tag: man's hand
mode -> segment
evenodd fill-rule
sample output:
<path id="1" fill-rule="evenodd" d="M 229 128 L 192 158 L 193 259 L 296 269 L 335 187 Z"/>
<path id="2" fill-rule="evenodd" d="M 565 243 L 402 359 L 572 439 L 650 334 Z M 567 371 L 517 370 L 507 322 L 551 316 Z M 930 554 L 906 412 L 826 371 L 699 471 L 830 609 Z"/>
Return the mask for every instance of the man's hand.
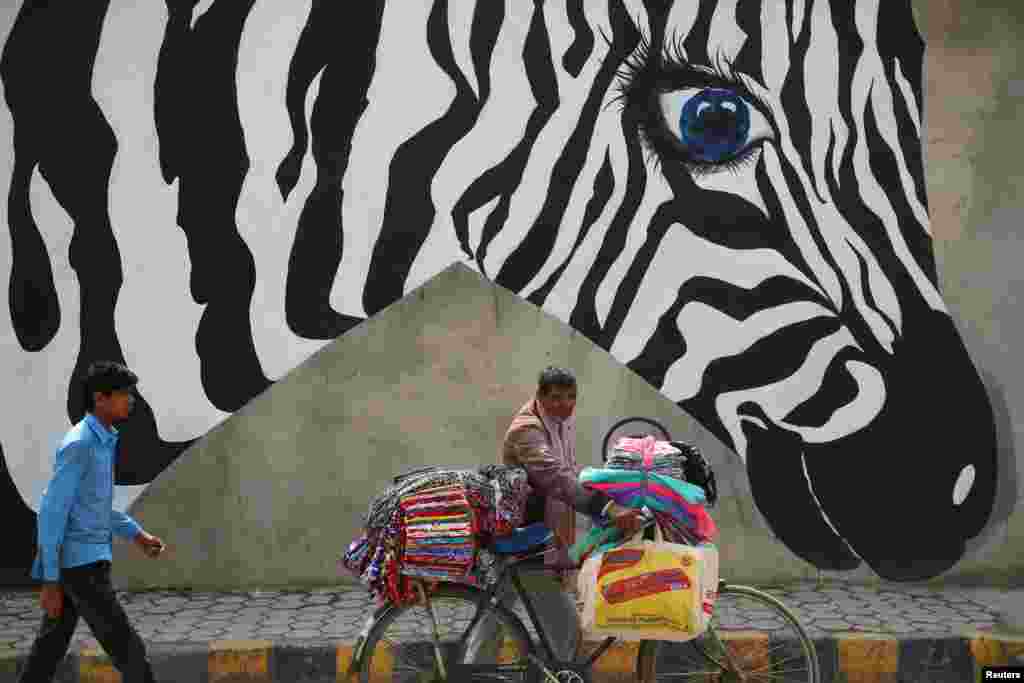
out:
<path id="1" fill-rule="evenodd" d="M 44 583 L 40 593 L 40 603 L 42 608 L 50 618 L 55 619 L 59 618 L 63 612 L 63 601 L 64 597 L 62 588 L 59 583 Z"/>
<path id="2" fill-rule="evenodd" d="M 166 547 L 161 539 L 143 531 L 134 537 L 134 542 L 148 555 L 154 558 L 160 555 Z"/>
<path id="3" fill-rule="evenodd" d="M 614 524 L 624 536 L 629 537 L 633 536 L 641 527 L 643 523 L 643 516 L 641 511 L 637 509 L 624 507 L 612 502 L 607 513 Z"/>

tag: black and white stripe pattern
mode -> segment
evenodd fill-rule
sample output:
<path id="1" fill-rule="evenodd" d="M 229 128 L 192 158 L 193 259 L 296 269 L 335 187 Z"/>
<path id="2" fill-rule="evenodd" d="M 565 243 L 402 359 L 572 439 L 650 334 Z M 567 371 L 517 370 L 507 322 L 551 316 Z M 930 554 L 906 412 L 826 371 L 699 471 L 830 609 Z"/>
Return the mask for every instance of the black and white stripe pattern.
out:
<path id="1" fill-rule="evenodd" d="M 20 348 L 35 355 L 62 343 L 61 290 L 51 232 L 27 201 L 36 168 L 74 225 L 71 259 L 81 287 L 80 341 L 72 377 L 96 357 L 145 358 L 144 321 L 113 319 L 123 276 L 144 239 L 185 257 L 188 272 L 155 297 L 155 311 L 194 336 L 195 360 L 174 357 L 166 365 L 202 384 L 199 424 L 237 409 L 316 348 L 380 310 L 458 259 L 578 329 L 657 387 L 733 448 L 747 463 L 757 504 L 781 541 L 820 568 L 851 569 L 864 561 L 883 577 L 900 580 L 931 577 L 951 567 L 988 519 L 995 491 L 995 436 L 989 400 L 938 293 L 924 184 L 921 141 L 923 47 L 907 0 L 437 0 L 349 3 L 167 0 L 167 12 L 26 0 L 8 38 L 1 67 L 16 145 L 8 218 L 12 239 L 12 321 Z M 748 140 L 727 163 L 697 160 L 679 137 L 680 110 L 710 88 L 733 98 L 751 116 Z M 160 447 L 159 470 L 204 430 L 177 424 L 173 443 L 158 436 L 157 423 L 184 389 L 165 389 L 124 430 L 131 451 Z M 117 204 L 162 196 L 143 239 L 118 226 L 106 197 Z M 92 62 L 107 73 L 118 49 L 149 67 L 134 86 L 104 88 Z M 133 97 L 153 108 L 111 124 L 117 105 Z M 118 481 L 149 482 L 156 472 L 130 460 Z M 149 54 L 127 30 L 163 36 Z M 126 146 L 140 151 L 114 168 Z M 140 346 L 120 348 L 133 333 Z M 53 89 L 31 87 L 43 77 Z"/>

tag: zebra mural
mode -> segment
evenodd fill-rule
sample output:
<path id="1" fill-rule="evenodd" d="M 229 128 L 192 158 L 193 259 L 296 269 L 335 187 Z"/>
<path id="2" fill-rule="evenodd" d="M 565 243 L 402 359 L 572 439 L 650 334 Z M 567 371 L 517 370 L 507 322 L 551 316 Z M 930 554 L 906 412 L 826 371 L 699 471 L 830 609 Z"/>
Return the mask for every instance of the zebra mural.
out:
<path id="1" fill-rule="evenodd" d="M 937 288 L 921 150 L 923 45 L 908 0 L 436 0 L 394 2 L 171 0 L 159 4 L 24 0 L 6 38 L 0 70 L 11 118 L 8 209 L 11 334 L 21 351 L 5 353 L 6 374 L 49 373 L 67 387 L 96 358 L 128 359 L 143 378 L 141 408 L 124 427 L 117 482 L 128 486 L 148 483 L 195 439 L 320 347 L 458 260 L 571 325 L 651 383 L 720 438 L 746 463 L 756 504 L 780 540 L 797 555 L 821 569 L 850 570 L 864 563 L 884 579 L 911 580 L 934 577 L 953 566 L 990 517 L 996 485 L 995 432 L 989 400 Z M 4 514 L 29 526 L 56 419 L 78 420 L 84 408 L 74 391 L 56 399 L 51 385 L 26 389 L 23 426 L 7 423 L 0 435 L 9 474 Z"/>

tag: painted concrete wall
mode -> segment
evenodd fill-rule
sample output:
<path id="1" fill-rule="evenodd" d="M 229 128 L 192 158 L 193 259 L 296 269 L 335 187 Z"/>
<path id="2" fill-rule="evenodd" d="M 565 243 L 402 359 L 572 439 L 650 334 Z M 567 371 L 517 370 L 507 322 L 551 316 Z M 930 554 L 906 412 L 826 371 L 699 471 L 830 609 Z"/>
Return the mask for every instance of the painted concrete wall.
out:
<path id="1" fill-rule="evenodd" d="M 349 582 L 353 577 L 338 572 L 335 563 L 348 542 L 361 533 L 360 520 L 370 501 L 398 473 L 424 465 L 474 466 L 498 461 L 500 438 L 516 410 L 533 395 L 538 370 L 550 363 L 575 368 L 579 376 L 578 459 L 595 463 L 604 434 L 617 418 L 640 415 L 656 418 L 677 437 L 697 444 L 716 470 L 721 501 L 713 514 L 721 529 L 721 559 L 730 576 L 746 580 L 768 581 L 815 576 L 815 570 L 775 541 L 754 506 L 742 464 L 717 439 L 606 352 L 563 323 L 458 264 L 322 350 L 214 430 L 157 478 L 129 509 L 144 528 L 166 540 L 170 548 L 158 563 L 142 556 L 135 548 L 119 544 L 115 553 L 116 581 L 122 587 L 186 586 L 212 588 Z"/>
<path id="2" fill-rule="evenodd" d="M 935 248 L 941 289 L 989 392 L 995 414 L 999 457 L 999 487 L 992 522 L 957 571 L 978 580 L 1024 580 L 1021 558 L 1024 547 L 1024 514 L 1017 504 L 1024 489 L 1024 370 L 1016 357 L 1024 342 L 1024 327 L 1020 315 L 1024 298 L 1024 279 L 1015 265 L 1024 255 L 1020 226 L 1024 216 L 1024 172 L 1017 160 L 1018 144 L 1000 144 L 999 140 L 1009 140 L 1024 112 L 1024 48 L 1019 37 L 1024 34 L 1024 7 L 996 2 L 969 3 L 947 0 L 915 3 L 915 10 L 926 45 L 925 159 Z"/>
<path id="3" fill-rule="evenodd" d="M 577 331 L 578 342 L 619 365 L 574 367 L 594 387 L 623 385 L 652 412 L 698 438 L 737 494 L 720 511 L 726 557 L 772 578 L 820 571 L 853 580 L 875 580 L 854 552 L 890 578 L 938 577 L 986 581 L 1021 579 L 1020 458 L 1022 371 L 1013 353 L 1024 331 L 1018 308 L 1021 201 L 1016 139 L 1024 88 L 1019 71 L 1021 11 L 991 2 L 916 2 L 916 25 L 926 43 L 922 122 L 916 113 L 915 32 L 892 1 L 876 33 L 879 5 L 861 0 L 852 14 L 819 2 L 803 20 L 784 3 L 704 3 L 696 16 L 681 3 L 659 19 L 637 2 L 506 3 L 502 22 L 474 12 L 475 2 L 424 2 L 383 13 L 337 16 L 304 2 L 172 4 L 172 11 L 144 2 L 59 4 L 29 1 L 0 8 L 6 112 L 0 116 L 0 183 L 11 195 L 0 211 L 11 232 L 0 236 L 0 272 L 9 278 L 9 325 L 0 324 L 0 375 L 18 387 L 18 401 L 0 426 L 2 510 L 15 535 L 3 576 L 21 576 L 30 559 L 36 508 L 60 432 L 81 415 L 75 381 L 91 359 L 122 358 L 142 375 L 142 408 L 125 427 L 117 507 L 131 504 L 153 529 L 213 529 L 228 516 L 249 536 L 238 551 L 215 534 L 184 540 L 165 570 L 124 559 L 123 580 L 154 584 L 190 574 L 216 584 L 256 569 L 254 531 L 317 546 L 307 568 L 271 567 L 246 582 L 319 581 L 340 540 L 288 535 L 278 509 L 252 507 L 236 493 L 268 485 L 248 475 L 246 453 L 256 450 L 271 472 L 304 470 L 266 449 L 282 434 L 303 439 L 321 417 L 346 444 L 359 438 L 347 413 L 321 415 L 307 396 L 342 392 L 303 372 L 369 330 L 382 310 L 454 262 L 466 262 Z M 626 134 L 609 70 L 637 52 L 634 17 L 697 36 L 683 46 L 695 64 L 716 51 L 767 82 L 760 108 L 735 78 L 678 87 L 659 99 L 666 126 L 645 144 Z M 413 363 L 416 391 L 479 404 L 487 418 L 452 435 L 466 454 L 490 451 L 497 426 L 545 357 L 537 352 L 517 366 L 531 368 L 516 385 L 495 370 L 496 396 Z M 742 164 L 714 173 L 691 141 L 683 161 L 671 120 L 695 102 L 749 111 Z M 813 285 L 815 300 L 830 310 L 834 357 L 849 361 L 835 382 L 811 361 L 815 330 L 753 316 L 803 296 L 756 286 L 773 278 Z M 893 109 L 875 103 L 873 122 L 851 113 L 863 134 L 841 187 L 824 189 L 828 139 L 815 127 L 847 93 L 856 103 L 891 94 Z M 287 417 L 299 410 L 277 391 L 304 395 L 310 412 L 268 432 L 249 410 Z M 584 403 L 594 436 L 625 409 Z M 705 309 L 678 310 L 685 284 L 703 278 Z M 216 472 L 226 484 L 202 498 L 210 516 L 183 502 Z M 767 352 L 753 345 L 781 324 L 798 331 Z M 855 53 L 858 35 L 867 47 L 850 74 L 826 57 Z M 730 352 L 744 362 L 725 375 L 699 373 Z M 615 36 L 633 52 L 586 40 L 586 28 Z M 716 295 L 715 280 L 741 285 L 751 296 Z M 414 415 L 403 428 L 410 444 L 425 423 Z M 885 224 L 882 232 L 856 211 L 860 201 Z M 801 204 L 817 177 L 822 201 Z M 222 559 L 201 570 L 196 560 L 217 550 Z M 797 469 L 806 451 L 813 492 Z M 383 402 L 405 384 L 380 382 Z M 803 87 L 780 87 L 805 66 Z M 902 172 L 885 172 L 886 144 Z M 631 107 L 646 92 L 641 69 Z M 782 234 L 795 245 L 757 242 Z"/>

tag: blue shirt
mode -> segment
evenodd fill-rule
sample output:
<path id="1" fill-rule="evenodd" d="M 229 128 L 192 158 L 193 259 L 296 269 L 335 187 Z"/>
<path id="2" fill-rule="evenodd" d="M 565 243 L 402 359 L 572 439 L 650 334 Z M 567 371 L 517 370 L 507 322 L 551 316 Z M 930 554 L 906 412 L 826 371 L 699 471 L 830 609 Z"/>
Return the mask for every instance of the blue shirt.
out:
<path id="1" fill-rule="evenodd" d="M 112 558 L 112 533 L 131 540 L 141 531 L 141 527 L 127 514 L 113 510 L 114 464 L 118 434 L 116 429 L 106 427 L 90 412 L 67 433 L 56 452 L 53 478 L 43 493 L 38 515 L 38 553 L 32 569 L 32 577 L 47 582 L 60 581 L 60 568 L 70 568 Z"/>

